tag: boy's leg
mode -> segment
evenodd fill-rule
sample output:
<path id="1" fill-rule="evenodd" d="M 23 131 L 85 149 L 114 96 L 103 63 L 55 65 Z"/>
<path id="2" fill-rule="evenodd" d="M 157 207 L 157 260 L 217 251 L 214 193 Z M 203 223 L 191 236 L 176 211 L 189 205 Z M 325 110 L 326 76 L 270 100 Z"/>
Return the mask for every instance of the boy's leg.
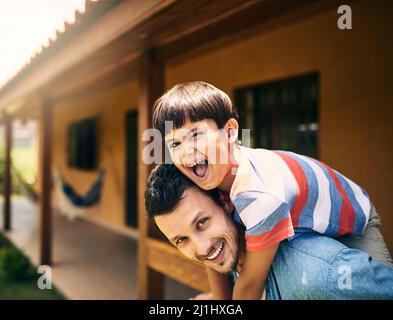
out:
<path id="1" fill-rule="evenodd" d="M 380 218 L 373 205 L 371 207 L 369 219 L 368 223 L 364 231 L 360 236 L 356 236 L 345 239 L 343 238 L 337 239 L 341 242 L 348 247 L 360 250 L 367 253 L 374 259 L 381 262 L 393 267 L 393 261 L 390 254 L 380 230 L 381 221 Z"/>

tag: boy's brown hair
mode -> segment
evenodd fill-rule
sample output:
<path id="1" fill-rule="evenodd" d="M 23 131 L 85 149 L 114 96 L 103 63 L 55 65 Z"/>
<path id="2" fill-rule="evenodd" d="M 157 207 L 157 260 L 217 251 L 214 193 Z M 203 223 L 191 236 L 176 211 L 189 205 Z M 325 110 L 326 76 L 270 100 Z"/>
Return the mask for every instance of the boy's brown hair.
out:
<path id="1" fill-rule="evenodd" d="M 178 129 L 183 126 L 188 119 L 192 122 L 200 121 L 206 119 L 210 119 L 214 120 L 219 128 L 222 128 L 229 119 L 233 118 L 238 120 L 238 115 L 236 110 L 227 94 L 210 84 L 202 81 L 196 81 L 177 84 L 155 101 L 153 109 L 153 127 L 159 130 L 165 136 L 165 121 L 172 121 L 174 126 L 170 128 Z"/>

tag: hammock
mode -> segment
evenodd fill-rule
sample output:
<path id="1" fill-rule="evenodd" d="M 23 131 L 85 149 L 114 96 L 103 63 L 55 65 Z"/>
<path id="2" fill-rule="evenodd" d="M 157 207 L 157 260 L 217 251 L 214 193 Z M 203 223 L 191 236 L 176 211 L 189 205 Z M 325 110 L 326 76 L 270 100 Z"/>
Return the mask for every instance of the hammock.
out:
<path id="1" fill-rule="evenodd" d="M 74 220 L 76 217 L 85 215 L 85 211 L 84 209 L 92 206 L 99 202 L 102 188 L 105 170 L 100 168 L 100 170 L 98 178 L 92 185 L 85 195 L 79 195 L 72 186 L 65 181 L 61 174 L 59 169 L 55 168 L 53 171 L 54 184 L 58 198 L 59 210 L 63 215 L 67 216 L 69 220 Z"/>

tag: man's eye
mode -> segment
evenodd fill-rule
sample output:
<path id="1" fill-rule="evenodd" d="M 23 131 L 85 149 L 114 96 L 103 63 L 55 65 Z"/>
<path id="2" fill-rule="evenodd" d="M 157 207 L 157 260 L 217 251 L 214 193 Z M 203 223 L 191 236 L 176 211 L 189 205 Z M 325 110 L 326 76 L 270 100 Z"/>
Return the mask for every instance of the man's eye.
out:
<path id="1" fill-rule="evenodd" d="M 207 218 L 202 218 L 202 219 L 198 221 L 197 226 L 199 228 L 203 228 L 207 223 L 209 219 L 210 218 L 205 217 Z"/>
<path id="2" fill-rule="evenodd" d="M 178 245 L 182 243 L 186 240 L 186 237 L 181 237 L 176 240 L 176 245 Z"/>

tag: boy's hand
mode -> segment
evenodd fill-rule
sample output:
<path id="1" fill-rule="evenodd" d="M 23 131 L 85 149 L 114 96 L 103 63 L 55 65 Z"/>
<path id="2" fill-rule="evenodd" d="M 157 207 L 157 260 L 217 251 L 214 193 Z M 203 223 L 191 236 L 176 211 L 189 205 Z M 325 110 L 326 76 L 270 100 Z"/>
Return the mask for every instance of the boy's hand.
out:
<path id="1" fill-rule="evenodd" d="M 271 247 L 261 252 L 246 252 L 242 270 L 235 284 L 233 292 L 233 300 L 261 300 L 269 270 L 279 246 L 279 242 Z"/>

